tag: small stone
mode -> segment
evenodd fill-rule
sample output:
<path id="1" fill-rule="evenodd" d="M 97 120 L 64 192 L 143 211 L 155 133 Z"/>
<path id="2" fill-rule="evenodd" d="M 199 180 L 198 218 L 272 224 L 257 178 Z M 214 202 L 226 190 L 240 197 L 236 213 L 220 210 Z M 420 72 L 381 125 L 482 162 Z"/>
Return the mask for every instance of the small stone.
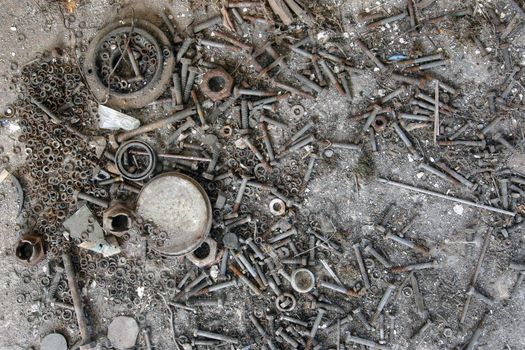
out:
<path id="1" fill-rule="evenodd" d="M 137 337 L 139 332 L 139 328 L 136 320 L 130 317 L 122 316 L 114 318 L 108 328 L 108 333 L 107 337 L 111 342 L 112 346 L 120 350 L 124 350 L 135 346 Z"/>
<path id="2" fill-rule="evenodd" d="M 458 204 L 453 207 L 454 212 L 459 215 L 462 215 L 464 211 L 464 210 L 463 206 Z"/>

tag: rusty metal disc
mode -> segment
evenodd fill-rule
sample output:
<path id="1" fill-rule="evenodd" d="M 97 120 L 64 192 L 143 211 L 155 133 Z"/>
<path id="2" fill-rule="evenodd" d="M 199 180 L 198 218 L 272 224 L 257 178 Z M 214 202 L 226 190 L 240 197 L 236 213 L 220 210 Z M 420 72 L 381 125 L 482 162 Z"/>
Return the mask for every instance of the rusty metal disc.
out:
<path id="1" fill-rule="evenodd" d="M 154 178 L 144 186 L 137 200 L 137 214 L 146 221 L 151 221 L 156 228 L 167 233 L 167 237 L 163 245 L 154 248 L 162 254 L 175 256 L 187 254 L 199 246 L 206 238 L 211 227 L 212 219 L 212 209 L 209 198 L 203 188 L 193 179 L 183 174 L 175 172 L 170 172 L 158 176 Z"/>

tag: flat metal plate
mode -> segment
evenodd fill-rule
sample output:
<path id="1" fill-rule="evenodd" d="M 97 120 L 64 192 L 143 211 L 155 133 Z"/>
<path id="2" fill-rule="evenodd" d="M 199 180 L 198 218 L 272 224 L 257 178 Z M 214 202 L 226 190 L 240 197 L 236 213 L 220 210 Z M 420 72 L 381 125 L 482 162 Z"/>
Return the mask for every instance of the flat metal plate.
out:
<path id="1" fill-rule="evenodd" d="M 67 344 L 67 342 L 65 338 L 62 334 L 57 333 L 53 333 L 46 335 L 42 340 L 40 350 L 66 350 L 68 349 Z"/>
<path id="2" fill-rule="evenodd" d="M 197 248 L 207 236 L 211 227 L 212 217 L 212 208 L 208 197 L 204 190 L 195 180 L 181 173 L 172 172 L 157 176 L 144 186 L 137 201 L 137 214 L 146 221 L 150 219 L 158 229 L 167 233 L 167 238 L 163 247 L 154 247 L 160 253 L 168 255 L 181 255 L 186 254 Z"/>

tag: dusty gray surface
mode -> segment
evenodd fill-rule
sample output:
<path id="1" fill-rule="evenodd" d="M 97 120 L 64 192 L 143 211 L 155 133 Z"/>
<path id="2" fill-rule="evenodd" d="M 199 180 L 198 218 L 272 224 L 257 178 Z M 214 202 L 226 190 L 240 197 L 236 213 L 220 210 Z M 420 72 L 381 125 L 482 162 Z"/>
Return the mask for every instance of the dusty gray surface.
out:
<path id="1" fill-rule="evenodd" d="M 442 265 L 440 269 L 416 272 L 418 283 L 434 323 L 424 337 L 409 339 L 426 320 L 415 313 L 412 298 L 401 296 L 389 310 L 397 315 L 393 332 L 388 317 L 384 320 L 393 335 L 389 343 L 393 349 L 450 349 L 466 344 L 483 313 L 488 312 L 478 349 L 525 349 L 525 284 L 509 299 L 519 273 L 508 269 L 509 261 L 523 261 L 523 230 L 515 231 L 507 241 L 495 232 L 482 267 L 477 286 L 498 303 L 491 308 L 473 299 L 464 326 L 458 322 L 465 299 L 465 293 L 477 261 L 486 229 L 477 229 L 472 245 L 466 228 L 482 224 L 498 228 L 510 223 L 509 218 L 380 184 L 375 176 L 362 182 L 357 192 L 353 171 L 360 155 L 354 151 L 336 150 L 334 157 L 318 161 L 305 195 L 301 196 L 297 219 L 299 227 L 315 226 L 334 238 L 344 249 L 344 255 L 329 255 L 329 261 L 346 285 L 351 287 L 361 279 L 351 245 L 365 239 L 377 246 L 397 265 L 426 260 L 407 249 L 383 238 L 372 226 L 381 221 L 386 205 L 394 202 L 398 205 L 388 224 L 399 231 L 413 214 L 418 214 L 415 225 L 405 234 L 408 238 L 425 243 Z M 508 75 L 484 9 L 495 6 L 506 23 L 514 13 L 506 1 L 463 1 L 445 0 L 425 13 L 425 17 L 434 17 L 446 10 L 458 9 L 468 4 L 480 10 L 473 19 L 426 26 L 415 38 L 394 24 L 368 34 L 359 26 L 353 26 L 357 14 L 367 10 L 383 9 L 393 14 L 401 11 L 403 1 L 319 2 L 339 9 L 333 12 L 346 34 L 336 40 L 357 67 L 372 66 L 351 42 L 357 32 L 372 47 L 379 48 L 381 59 L 398 52 L 416 56 L 444 50 L 451 59 L 447 68 L 433 70 L 434 75 L 459 88 L 461 93 L 455 97 L 444 94 L 458 111 L 457 116 L 446 120 L 447 127 L 453 131 L 470 119 L 474 126 L 485 125 L 495 117 L 488 112 L 486 93 L 500 86 Z M 157 14 L 165 5 L 175 14 L 181 31 L 194 13 L 201 16 L 204 8 L 195 3 L 148 1 L 80 1 L 73 15 L 62 15 L 63 8 L 56 2 L 35 1 L 19 2 L 8 0 L 0 4 L 0 69 L 3 73 L 0 108 L 17 98 L 11 81 L 18 69 L 40 52 L 76 44 L 85 45 L 100 26 L 134 9 L 136 15 L 161 23 Z M 67 336 L 69 346 L 79 338 L 74 316 L 42 305 L 42 277 L 53 276 L 47 261 L 30 270 L 16 262 L 11 251 L 17 238 L 28 227 L 18 226 L 16 192 L 7 179 L 0 186 L 0 309 L 0 350 L 39 348 L 40 340 L 48 333 L 58 331 Z M 173 349 L 166 307 L 156 294 L 167 289 L 166 281 L 173 278 L 178 282 L 191 263 L 178 260 L 166 261 L 157 257 L 143 259 L 141 236 L 133 235 L 123 245 L 125 258 L 115 259 L 115 266 L 123 267 L 128 259 L 144 269 L 125 271 L 129 275 L 142 273 L 140 285 L 128 275 L 125 288 L 116 288 L 116 278 L 88 270 L 87 256 L 82 289 L 96 336 L 103 338 L 112 319 L 118 315 L 145 316 L 156 349 Z M 499 197 L 496 181 L 490 176 L 475 175 L 477 167 L 509 168 L 524 173 L 523 74 L 519 74 L 507 117 L 500 127 L 519 149 L 513 156 L 504 150 L 492 157 L 480 153 L 434 147 L 430 129 L 421 129 L 410 132 L 418 141 L 416 147 L 427 159 L 445 158 L 488 189 L 481 197 L 422 172 L 393 132 L 378 138 L 379 152 L 373 154 L 376 174 L 468 199 Z M 363 124 L 349 121 L 349 117 L 361 113 L 375 100 L 399 86 L 370 68 L 352 79 L 355 97 L 351 102 L 339 96 L 333 88 L 327 89 L 313 100 L 292 99 L 280 103 L 279 119 L 285 121 L 296 131 L 310 118 L 320 121 L 314 130 L 319 139 L 353 142 Z M 263 311 L 274 304 L 253 297 L 242 287 L 227 295 L 224 309 L 201 307 L 198 315 L 176 308 L 176 335 L 191 338 L 194 328 L 220 331 L 243 340 L 243 345 L 255 344 L 259 338 L 246 315 L 254 309 Z M 376 271 L 381 278 L 374 282 L 380 289 L 358 301 L 327 293 L 329 299 L 350 310 L 361 305 L 370 317 L 388 282 L 399 284 L 405 279 L 388 272 L 376 262 Z M 8 156 L 8 163 L 0 166 L 15 170 L 23 163 L 23 152 L 15 153 L 20 132 L 16 122 L 7 121 L 0 129 L 1 156 Z M 514 64 L 525 66 L 525 34 L 521 29 L 509 39 Z M 229 55 L 223 60 L 218 51 L 212 51 L 237 79 L 248 70 L 235 56 Z M 271 198 L 257 192 L 246 204 L 262 213 Z M 475 31 L 492 53 L 483 58 L 467 35 Z M 367 332 L 358 321 L 353 321 L 348 329 L 363 337 L 378 339 L 378 331 Z M 131 111 L 131 115 L 145 121 L 162 113 Z M 298 118 L 288 108 L 298 103 L 306 107 L 306 114 Z M 270 127 L 271 135 L 285 141 L 289 135 Z M 301 177 L 308 161 L 295 156 L 300 169 L 297 176 Z M 255 43 L 263 41 L 267 33 L 263 31 L 251 38 Z M 227 186 L 230 198 L 235 195 L 237 186 Z M 308 311 L 304 318 L 312 322 L 316 312 Z M 396 100 L 397 107 L 403 108 L 407 100 Z M 163 130 L 149 140 L 155 141 L 165 134 Z M 445 328 L 452 330 L 452 337 L 444 337 Z M 291 59 L 300 64 L 300 58 L 291 55 Z M 223 119 L 234 125 L 234 117 Z M 469 130 L 469 135 L 474 135 L 475 127 Z"/>

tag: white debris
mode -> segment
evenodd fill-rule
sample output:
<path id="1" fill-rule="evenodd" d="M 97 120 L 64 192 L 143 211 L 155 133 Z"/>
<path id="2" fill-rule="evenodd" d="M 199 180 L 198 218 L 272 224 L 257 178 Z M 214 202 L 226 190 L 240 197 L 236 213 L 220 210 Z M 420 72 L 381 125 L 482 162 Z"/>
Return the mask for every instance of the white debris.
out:
<path id="1" fill-rule="evenodd" d="M 463 214 L 464 210 L 463 206 L 458 204 L 456 205 L 454 205 L 453 209 L 456 214 L 461 215 Z"/>
<path id="2" fill-rule="evenodd" d="M 98 109 L 99 121 L 99 126 L 100 128 L 113 130 L 122 129 L 129 131 L 138 128 L 140 125 L 140 121 L 135 118 L 130 116 L 103 105 L 99 105 Z"/>

